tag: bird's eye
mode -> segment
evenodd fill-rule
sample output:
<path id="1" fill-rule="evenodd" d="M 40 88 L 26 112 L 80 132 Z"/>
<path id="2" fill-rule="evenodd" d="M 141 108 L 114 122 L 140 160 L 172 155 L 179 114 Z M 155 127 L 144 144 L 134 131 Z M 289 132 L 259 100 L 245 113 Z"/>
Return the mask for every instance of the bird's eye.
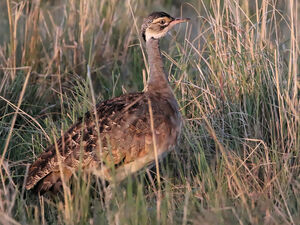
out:
<path id="1" fill-rule="evenodd" d="M 160 22 L 161 24 L 165 24 L 165 20 L 161 20 Z"/>

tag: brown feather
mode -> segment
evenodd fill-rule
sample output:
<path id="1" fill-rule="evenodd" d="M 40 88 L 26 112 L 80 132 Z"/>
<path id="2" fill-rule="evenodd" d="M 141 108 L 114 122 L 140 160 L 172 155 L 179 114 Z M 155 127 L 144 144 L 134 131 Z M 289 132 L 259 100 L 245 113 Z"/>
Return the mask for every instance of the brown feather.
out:
<path id="1" fill-rule="evenodd" d="M 94 151 L 99 150 L 98 139 L 98 132 L 96 128 L 96 121 L 93 113 L 89 112 L 67 131 L 57 142 L 59 152 L 64 169 L 71 171 L 75 170 L 81 165 L 84 169 L 90 165 L 100 165 L 102 161 L 107 170 L 113 166 L 121 167 L 126 164 L 134 161 L 147 155 L 152 147 L 152 137 L 148 104 L 148 98 L 150 98 L 153 112 L 155 131 L 157 135 L 157 145 L 158 149 L 168 149 L 175 144 L 179 132 L 178 123 L 180 123 L 180 117 L 176 101 L 170 101 L 162 96 L 150 95 L 147 93 L 137 93 L 125 95 L 101 103 L 97 105 L 97 114 L 99 125 L 99 130 L 101 139 L 102 153 Z M 41 179 L 45 179 L 38 189 L 46 191 L 50 189 L 60 178 L 59 169 L 59 162 L 56 152 L 55 145 L 52 145 L 31 165 L 26 184 L 26 189 L 32 189 Z M 105 179 L 110 180 L 110 175 L 106 175 Z M 122 161 L 123 165 L 118 165 Z"/>
<path id="2" fill-rule="evenodd" d="M 92 112 L 87 112 L 84 117 L 79 119 L 55 144 L 51 146 L 43 153 L 39 157 L 30 167 L 25 189 L 30 189 L 37 185 L 38 192 L 42 193 L 52 189 L 58 189 L 62 182 L 61 173 L 64 179 L 66 182 L 79 167 L 90 171 L 108 181 L 112 180 L 121 181 L 127 176 L 146 166 L 153 164 L 155 160 L 152 131 L 148 103 L 150 99 L 153 115 L 154 134 L 155 136 L 157 152 L 160 158 L 175 145 L 179 136 L 181 127 L 181 118 L 178 105 L 169 85 L 168 78 L 164 72 L 159 46 L 158 38 L 163 37 L 169 29 L 168 24 L 173 27 L 172 23 L 175 19 L 167 14 L 162 12 L 157 12 L 149 15 L 142 26 L 142 33 L 146 41 L 146 47 L 150 68 L 150 77 L 147 84 L 148 88 L 146 92 L 129 94 L 105 101 L 96 106 L 96 115 Z M 160 16 L 167 23 L 161 24 Z M 178 24 L 188 20 L 176 20 Z"/>

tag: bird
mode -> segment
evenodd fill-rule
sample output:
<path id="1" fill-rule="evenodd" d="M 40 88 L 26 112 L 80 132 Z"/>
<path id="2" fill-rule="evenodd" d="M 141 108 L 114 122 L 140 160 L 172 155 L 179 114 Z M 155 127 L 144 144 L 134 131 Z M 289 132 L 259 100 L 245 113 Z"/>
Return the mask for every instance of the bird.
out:
<path id="1" fill-rule="evenodd" d="M 145 90 L 141 92 L 126 94 L 98 103 L 93 110 L 89 111 L 64 133 L 54 144 L 50 146 L 30 165 L 25 186 L 27 190 L 37 189 L 38 193 L 55 192 L 61 189 L 63 176 L 64 181 L 68 181 L 75 172 L 81 168 L 87 171 L 99 171 L 100 177 L 109 182 L 122 180 L 143 168 L 155 165 L 156 158 L 161 159 L 176 146 L 180 135 L 182 120 L 178 103 L 170 86 L 167 74 L 165 73 L 159 45 L 159 40 L 167 34 L 176 24 L 188 22 L 189 19 L 175 18 L 164 12 L 154 12 L 145 18 L 141 27 L 141 33 L 142 39 L 145 43 L 149 66 L 149 77 Z"/>

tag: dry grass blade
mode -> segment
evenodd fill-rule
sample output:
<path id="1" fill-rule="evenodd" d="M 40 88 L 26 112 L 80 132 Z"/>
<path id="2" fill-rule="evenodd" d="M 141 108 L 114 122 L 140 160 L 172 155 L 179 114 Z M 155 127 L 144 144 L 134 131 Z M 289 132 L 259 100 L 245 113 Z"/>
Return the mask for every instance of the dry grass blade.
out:
<path id="1" fill-rule="evenodd" d="M 11 122 L 11 124 L 9 132 L 7 136 L 4 148 L 0 161 L 0 167 L 1 169 L 6 154 L 11 137 L 14 127 L 19 111 L 26 89 L 29 79 L 31 71 L 31 68 L 29 68 L 26 76 L 25 81 L 22 88 L 19 98 L 16 110 L 15 111 L 13 118 Z"/>
<path id="2" fill-rule="evenodd" d="M 151 102 L 150 98 L 149 100 L 148 98 L 148 103 L 150 119 L 151 129 L 152 136 L 153 142 L 153 147 L 155 158 L 155 163 L 157 178 L 157 182 L 158 186 L 157 191 L 157 210 L 156 208 L 157 216 L 157 221 L 160 222 L 160 218 L 161 198 L 161 181 L 159 167 L 158 154 L 156 138 L 156 133 L 154 128 L 153 113 Z"/>
<path id="3" fill-rule="evenodd" d="M 180 0 L 144 1 L 140 0 L 112 1 L 108 0 L 94 1 L 7 0 L 0 2 L 0 177 L 0 223 L 7 224 L 114 224 L 221 224 L 286 224 L 295 225 L 299 222 L 300 186 L 299 92 L 300 88 L 299 79 L 299 0 L 274 1 L 264 0 L 238 1 L 188 0 L 183 4 Z M 109 202 L 105 200 L 104 194 L 108 194 L 101 170 L 89 175 L 78 172 L 70 182 L 63 182 L 63 196 L 54 199 L 45 197 L 39 199 L 32 193 L 23 189 L 29 163 L 51 143 L 58 144 L 57 138 L 92 106 L 96 117 L 96 102 L 126 93 L 145 90 L 149 71 L 139 28 L 144 18 L 154 10 L 167 12 L 177 17 L 187 17 L 192 18 L 185 31 L 175 32 L 160 42 L 165 70 L 180 106 L 180 111 L 184 118 L 184 129 L 176 152 L 159 162 L 154 134 L 155 168 L 134 175 L 113 187 Z M 154 103 L 148 102 L 152 134 L 155 133 L 153 117 Z M 127 106 L 132 107 L 136 102 Z"/>

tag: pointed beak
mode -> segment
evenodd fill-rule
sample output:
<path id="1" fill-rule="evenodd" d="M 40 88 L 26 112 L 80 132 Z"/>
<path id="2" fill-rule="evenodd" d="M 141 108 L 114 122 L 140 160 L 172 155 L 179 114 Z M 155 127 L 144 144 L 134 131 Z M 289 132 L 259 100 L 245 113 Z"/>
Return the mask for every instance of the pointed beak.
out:
<path id="1" fill-rule="evenodd" d="M 187 22 L 191 19 L 190 18 L 180 19 L 182 18 L 177 18 L 171 22 L 170 25 L 174 25 L 173 26 L 179 23 L 182 23 Z"/>
<path id="2" fill-rule="evenodd" d="M 187 18 L 183 19 L 179 18 L 174 19 L 172 22 L 170 22 L 167 28 L 169 30 L 175 26 L 177 24 L 187 22 L 191 19 Z"/>

